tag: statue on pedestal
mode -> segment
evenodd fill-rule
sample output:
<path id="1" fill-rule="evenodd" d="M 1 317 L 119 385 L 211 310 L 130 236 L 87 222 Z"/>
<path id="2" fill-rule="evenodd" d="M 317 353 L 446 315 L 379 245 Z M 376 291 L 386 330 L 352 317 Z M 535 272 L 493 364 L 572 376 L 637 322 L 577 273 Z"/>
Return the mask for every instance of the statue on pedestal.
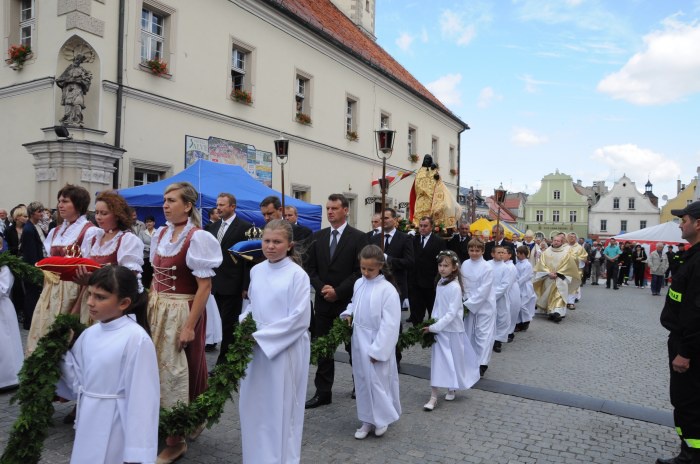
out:
<path id="1" fill-rule="evenodd" d="M 83 117 L 82 110 L 85 109 L 84 98 L 89 90 L 92 78 L 92 73 L 81 66 L 83 62 L 87 61 L 87 57 L 80 53 L 75 55 L 72 62 L 56 81 L 57 86 L 62 89 L 61 105 L 64 106 L 64 115 L 59 122 L 65 125 L 83 126 Z"/>

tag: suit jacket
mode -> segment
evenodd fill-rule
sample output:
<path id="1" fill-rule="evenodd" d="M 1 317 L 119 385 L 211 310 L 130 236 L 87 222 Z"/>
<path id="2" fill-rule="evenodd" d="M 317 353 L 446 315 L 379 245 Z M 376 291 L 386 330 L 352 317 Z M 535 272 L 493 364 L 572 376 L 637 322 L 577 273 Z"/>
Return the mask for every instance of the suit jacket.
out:
<path id="1" fill-rule="evenodd" d="M 232 246 L 238 242 L 246 240 L 245 232 L 253 225 L 241 218 L 237 215 L 228 227 L 225 232 L 220 245 L 222 250 L 223 260 L 221 265 L 215 269 L 216 274 L 212 280 L 212 293 L 224 295 L 232 295 L 241 294 L 246 287 L 248 269 L 240 259 L 236 264 L 227 250 Z M 208 231 L 216 238 L 222 223 L 222 219 L 210 225 Z"/>
<path id="2" fill-rule="evenodd" d="M 375 236 L 376 229 L 373 229 L 366 233 L 366 234 L 368 241 L 368 243 L 370 239 Z"/>
<path id="3" fill-rule="evenodd" d="M 299 243 L 303 243 L 311 239 L 313 232 L 311 229 L 305 226 L 297 224 L 292 224 L 293 236 L 293 241 Z"/>
<path id="4" fill-rule="evenodd" d="M 311 283 L 316 293 L 314 311 L 324 313 L 335 313 L 340 314 L 351 300 L 355 281 L 360 277 L 360 273 L 358 256 L 363 247 L 367 245 L 367 239 L 366 234 L 348 225 L 339 239 L 334 255 L 330 258 L 331 227 L 325 228 L 315 232 L 308 250 L 308 258 L 306 264 Z M 330 285 L 335 289 L 337 300 L 333 302 L 329 302 L 324 299 L 321 290 L 325 285 Z"/>
<path id="5" fill-rule="evenodd" d="M 488 261 L 493 259 L 492 255 L 492 251 L 495 245 L 495 241 L 491 240 L 485 244 L 485 248 L 484 259 Z M 514 244 L 510 241 L 503 239 L 500 245 L 506 246 L 510 248 L 512 253 L 512 261 L 516 264 L 516 254 Z"/>
<path id="6" fill-rule="evenodd" d="M 7 242 L 8 250 L 12 255 L 19 256 L 20 239 L 17 232 L 14 222 L 5 228 L 5 241 Z"/>
<path id="7" fill-rule="evenodd" d="M 406 233 L 396 230 L 388 246 L 384 251 L 387 256 L 387 262 L 399 289 L 400 295 L 402 300 L 408 297 L 408 271 L 414 267 L 414 248 L 411 237 Z M 382 242 L 384 242 L 385 238 L 384 234 L 378 234 L 371 238 L 370 243 L 381 247 Z"/>
<path id="8" fill-rule="evenodd" d="M 469 259 L 468 250 L 468 243 L 470 240 L 469 236 L 463 240 L 465 241 L 460 241 L 461 236 L 459 234 L 455 234 L 447 243 L 447 249 L 453 251 L 459 256 L 460 262 L 464 262 Z"/>
<path id="9" fill-rule="evenodd" d="M 424 247 L 421 244 L 421 237 L 418 233 L 413 237 L 414 257 L 415 264 L 409 274 L 409 279 L 411 286 L 434 289 L 436 284 L 435 280 L 438 273 L 437 266 L 437 254 L 447 248 L 447 242 L 442 238 L 432 232 Z"/>
<path id="10" fill-rule="evenodd" d="M 43 244 L 40 236 L 34 224 L 29 221 L 24 226 L 22 235 L 20 240 L 21 246 L 20 245 L 22 259 L 28 264 L 33 265 L 44 257 L 43 250 Z"/>

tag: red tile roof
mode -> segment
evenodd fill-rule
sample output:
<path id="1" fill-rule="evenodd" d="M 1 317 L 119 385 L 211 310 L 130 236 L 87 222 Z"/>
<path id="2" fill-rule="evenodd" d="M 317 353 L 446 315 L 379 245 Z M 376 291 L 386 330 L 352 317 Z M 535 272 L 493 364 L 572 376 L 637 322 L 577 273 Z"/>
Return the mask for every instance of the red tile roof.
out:
<path id="1" fill-rule="evenodd" d="M 360 30 L 358 26 L 329 0 L 263 0 L 263 1 L 287 14 L 303 25 L 345 51 L 353 55 L 369 66 L 378 70 L 423 99 L 467 128 L 469 127 L 455 115 L 387 52 L 373 40 Z"/>

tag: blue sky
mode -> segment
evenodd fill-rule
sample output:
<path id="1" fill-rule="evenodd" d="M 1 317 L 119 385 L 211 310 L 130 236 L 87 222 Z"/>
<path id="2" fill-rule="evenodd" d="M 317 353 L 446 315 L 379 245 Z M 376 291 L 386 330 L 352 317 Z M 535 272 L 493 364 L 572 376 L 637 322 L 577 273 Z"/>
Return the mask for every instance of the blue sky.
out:
<path id="1" fill-rule="evenodd" d="M 376 29 L 377 41 L 471 128 L 462 138 L 462 186 L 474 185 L 489 193 L 500 183 L 510 191 L 536 192 L 543 176 L 558 169 L 589 186 L 593 180 L 605 180 L 608 186 L 626 173 L 642 192 L 649 177 L 658 196 L 676 196 L 676 179 L 689 184 L 700 164 L 700 0 L 552 0 L 434 1 L 377 0 Z"/>

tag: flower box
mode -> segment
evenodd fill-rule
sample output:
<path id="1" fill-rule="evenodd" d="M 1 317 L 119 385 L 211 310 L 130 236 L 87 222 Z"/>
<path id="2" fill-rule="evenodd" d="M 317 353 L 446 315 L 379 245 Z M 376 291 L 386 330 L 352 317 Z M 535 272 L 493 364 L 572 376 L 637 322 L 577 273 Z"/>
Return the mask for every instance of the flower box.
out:
<path id="1" fill-rule="evenodd" d="M 408 158 L 411 162 L 415 163 L 419 161 L 419 158 L 418 154 L 410 154 L 408 157 Z"/>
<path id="2" fill-rule="evenodd" d="M 450 174 L 452 174 L 454 176 L 458 174 L 458 170 L 454 168 L 450 169 Z"/>
<path id="3" fill-rule="evenodd" d="M 143 63 L 154 75 L 159 76 L 168 74 L 168 64 L 164 61 L 159 58 L 154 58 Z"/>
<path id="4" fill-rule="evenodd" d="M 231 93 L 231 98 L 237 102 L 246 104 L 250 105 L 252 102 L 252 97 L 251 93 L 241 89 L 234 89 Z"/>
<path id="5" fill-rule="evenodd" d="M 302 124 L 309 125 L 310 125 L 312 121 L 310 116 L 307 114 L 300 112 L 299 111 L 296 115 L 296 121 Z"/>
<path id="6" fill-rule="evenodd" d="M 22 69 L 24 63 L 33 57 L 33 54 L 30 45 L 11 45 L 8 50 L 8 57 L 5 61 L 10 67 L 12 69 L 17 71 Z"/>
<path id="7" fill-rule="evenodd" d="M 346 138 L 351 141 L 357 141 L 359 137 L 356 131 L 348 131 L 346 134 Z"/>

